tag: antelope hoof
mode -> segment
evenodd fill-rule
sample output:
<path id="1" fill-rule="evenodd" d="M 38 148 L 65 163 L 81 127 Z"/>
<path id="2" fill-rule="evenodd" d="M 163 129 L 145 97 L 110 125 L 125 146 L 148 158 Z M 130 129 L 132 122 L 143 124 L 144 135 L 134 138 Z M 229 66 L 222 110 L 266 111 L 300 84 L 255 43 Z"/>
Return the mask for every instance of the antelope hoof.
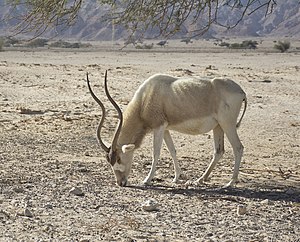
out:
<path id="1" fill-rule="evenodd" d="M 192 180 L 188 180 L 185 184 L 185 186 L 190 187 L 188 186 L 195 187 L 196 187 L 200 185 L 202 183 L 197 181 L 199 180 L 194 181 Z"/>
<path id="2" fill-rule="evenodd" d="M 206 180 L 207 182 L 207 179 L 204 179 L 203 175 L 202 177 L 201 177 L 198 179 L 194 181 L 189 180 L 184 184 L 187 186 L 198 186 L 205 183 Z"/>
<path id="3" fill-rule="evenodd" d="M 233 187 L 237 182 L 235 179 L 232 179 L 232 180 L 222 187 L 224 189 Z"/>
<path id="4" fill-rule="evenodd" d="M 151 179 L 146 178 L 143 182 L 142 184 L 145 186 L 147 186 L 151 185 Z"/>
<path id="5" fill-rule="evenodd" d="M 204 177 L 206 176 L 202 176 L 194 182 L 196 183 L 194 184 L 199 184 L 197 185 L 202 184 L 203 184 L 208 181 L 208 178 Z"/>
<path id="6" fill-rule="evenodd" d="M 175 176 L 172 181 L 172 183 L 180 183 L 180 178 L 182 178 L 182 177 L 181 173 L 180 175 Z"/>

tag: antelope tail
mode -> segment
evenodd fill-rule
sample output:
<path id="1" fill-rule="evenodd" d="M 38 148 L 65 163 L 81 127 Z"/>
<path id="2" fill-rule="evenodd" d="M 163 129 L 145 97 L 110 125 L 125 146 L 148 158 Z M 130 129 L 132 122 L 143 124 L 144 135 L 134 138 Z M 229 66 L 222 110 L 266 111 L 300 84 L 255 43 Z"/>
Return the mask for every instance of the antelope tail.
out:
<path id="1" fill-rule="evenodd" d="M 241 122 L 243 118 L 247 108 L 247 99 L 246 96 L 243 100 L 244 104 L 244 109 L 240 119 L 236 125 L 237 128 L 239 128 L 241 124 Z"/>

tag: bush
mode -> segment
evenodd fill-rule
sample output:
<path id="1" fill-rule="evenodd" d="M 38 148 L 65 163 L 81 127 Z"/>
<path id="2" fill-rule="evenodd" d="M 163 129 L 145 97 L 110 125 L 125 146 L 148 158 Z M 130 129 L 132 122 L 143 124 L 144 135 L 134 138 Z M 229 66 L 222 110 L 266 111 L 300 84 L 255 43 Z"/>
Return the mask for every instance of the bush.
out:
<path id="1" fill-rule="evenodd" d="M 223 42 L 223 41 L 218 45 L 220 46 L 224 47 L 222 46 L 229 47 L 230 45 L 230 44 L 226 42 Z"/>
<path id="2" fill-rule="evenodd" d="M 230 44 L 230 46 L 229 47 L 233 49 L 256 49 L 258 44 L 258 43 L 259 42 L 250 40 L 246 40 L 241 43 L 236 43 Z"/>
<path id="3" fill-rule="evenodd" d="M 28 42 L 26 45 L 28 47 L 34 48 L 39 47 L 45 47 L 43 46 L 47 45 L 48 41 L 47 39 L 37 38 L 39 39 L 34 39 Z"/>
<path id="4" fill-rule="evenodd" d="M 244 41 L 243 41 L 241 45 L 243 46 L 241 47 L 252 49 L 256 49 L 258 44 L 258 42 L 256 41 L 250 40 L 246 40 Z"/>
<path id="5" fill-rule="evenodd" d="M 137 49 L 152 49 L 153 47 L 153 43 L 151 44 L 137 45 L 134 47 Z"/>
<path id="6" fill-rule="evenodd" d="M 0 38 L 0 51 L 2 51 L 3 50 L 4 42 L 3 38 Z"/>
<path id="7" fill-rule="evenodd" d="M 241 44 L 237 43 L 232 43 L 234 44 L 230 44 L 229 47 L 233 49 L 237 49 L 241 48 Z"/>
<path id="8" fill-rule="evenodd" d="M 19 44 L 20 42 L 19 40 L 13 37 L 8 36 L 10 37 L 6 37 L 2 40 L 4 40 L 4 47 L 10 47 L 16 45 L 14 44 Z"/>
<path id="9" fill-rule="evenodd" d="M 289 41 L 283 41 L 285 42 L 279 41 L 278 43 L 274 45 L 274 48 L 280 51 L 281 51 L 281 53 L 285 52 L 289 49 L 291 45 Z"/>
<path id="10" fill-rule="evenodd" d="M 50 47 L 59 48 L 83 48 L 81 47 L 86 48 L 91 47 L 91 44 L 87 44 L 77 43 L 79 42 L 72 43 L 60 40 L 55 42 L 54 42 L 49 45 Z"/>

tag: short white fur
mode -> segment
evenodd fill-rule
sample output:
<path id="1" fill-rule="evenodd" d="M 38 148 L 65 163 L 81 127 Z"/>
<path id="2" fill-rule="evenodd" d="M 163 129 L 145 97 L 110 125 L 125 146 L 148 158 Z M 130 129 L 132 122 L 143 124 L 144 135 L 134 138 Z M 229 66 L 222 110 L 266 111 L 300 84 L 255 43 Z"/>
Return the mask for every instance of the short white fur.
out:
<path id="1" fill-rule="evenodd" d="M 138 148 L 147 132 L 153 131 L 153 155 L 151 168 L 143 183 L 150 184 L 155 174 L 156 168 L 158 162 L 163 141 L 165 142 L 173 160 L 175 173 L 174 182 L 178 182 L 181 172 L 177 159 L 175 147 L 169 130 L 172 130 L 193 135 L 201 134 L 213 130 L 214 142 L 214 152 L 213 157 L 208 167 L 204 173 L 196 182 L 202 182 L 206 181 L 217 162 L 221 159 L 224 152 L 224 135 L 225 133 L 233 149 L 235 161 L 233 174 L 231 180 L 226 186 L 231 186 L 237 182 L 240 164 L 243 153 L 243 146 L 237 134 L 237 128 L 241 123 L 246 110 L 247 104 L 246 94 L 239 85 L 230 79 L 222 78 L 215 78 L 210 80 L 193 77 L 179 78 L 161 74 L 156 74 L 145 81 L 137 90 L 133 98 L 120 118 L 122 124 L 117 139 L 116 151 L 119 158 L 120 162 L 113 165 L 117 182 L 121 186 L 126 185 L 132 164 L 134 150 Z M 244 103 L 244 109 L 239 121 L 237 121 L 243 101 Z"/>

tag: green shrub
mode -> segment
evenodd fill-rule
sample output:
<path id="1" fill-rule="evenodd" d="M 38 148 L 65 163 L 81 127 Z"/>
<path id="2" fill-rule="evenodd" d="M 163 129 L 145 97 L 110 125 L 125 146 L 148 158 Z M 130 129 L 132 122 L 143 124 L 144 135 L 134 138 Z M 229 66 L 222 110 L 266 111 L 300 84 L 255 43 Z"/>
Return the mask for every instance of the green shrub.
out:
<path id="1" fill-rule="evenodd" d="M 28 43 L 24 46 L 34 48 L 41 47 L 45 47 L 43 46 L 47 45 L 48 41 L 47 39 L 37 38 L 38 39 L 34 39 L 28 42 Z"/>
<path id="2" fill-rule="evenodd" d="M 86 48 L 91 47 L 91 44 L 87 44 L 77 43 L 79 42 L 72 43 L 60 40 L 55 42 L 54 42 L 49 45 L 50 47 L 57 48 Z"/>
<path id="3" fill-rule="evenodd" d="M 291 45 L 289 41 L 285 41 L 281 42 L 283 41 L 278 41 L 278 43 L 274 45 L 274 48 L 282 52 L 282 53 L 287 51 L 290 47 Z"/>
<path id="4" fill-rule="evenodd" d="M 229 47 L 233 49 L 237 49 L 241 48 L 241 44 L 237 43 L 233 43 L 232 45 L 231 43 Z"/>
<path id="5" fill-rule="evenodd" d="M 137 49 L 152 49 L 153 47 L 153 43 L 151 44 L 137 45 L 134 47 Z"/>
<path id="6" fill-rule="evenodd" d="M 246 40 L 244 41 L 243 41 L 241 45 L 243 48 L 256 49 L 258 44 L 258 42 L 256 41 L 250 40 Z"/>
<path id="7" fill-rule="evenodd" d="M 255 49 L 257 48 L 258 42 L 256 41 L 250 40 L 246 40 L 241 43 L 234 43 L 229 45 L 230 48 L 235 49 Z"/>
<path id="8" fill-rule="evenodd" d="M 16 44 L 20 44 L 20 41 L 17 39 L 13 37 L 5 37 L 3 38 L 4 42 L 4 47 L 10 47 L 15 45 Z"/>
<path id="9" fill-rule="evenodd" d="M 4 42 L 3 38 L 0 38 L 0 51 L 3 51 Z"/>
<path id="10" fill-rule="evenodd" d="M 222 46 L 229 47 L 230 45 L 230 44 L 226 42 L 223 42 L 223 41 L 218 45 L 220 46 L 224 47 Z"/>
<path id="11" fill-rule="evenodd" d="M 3 50 L 3 47 L 10 47 L 16 44 L 20 43 L 20 41 L 16 39 L 17 38 L 2 36 L 4 37 L 0 37 L 0 50 Z"/>

